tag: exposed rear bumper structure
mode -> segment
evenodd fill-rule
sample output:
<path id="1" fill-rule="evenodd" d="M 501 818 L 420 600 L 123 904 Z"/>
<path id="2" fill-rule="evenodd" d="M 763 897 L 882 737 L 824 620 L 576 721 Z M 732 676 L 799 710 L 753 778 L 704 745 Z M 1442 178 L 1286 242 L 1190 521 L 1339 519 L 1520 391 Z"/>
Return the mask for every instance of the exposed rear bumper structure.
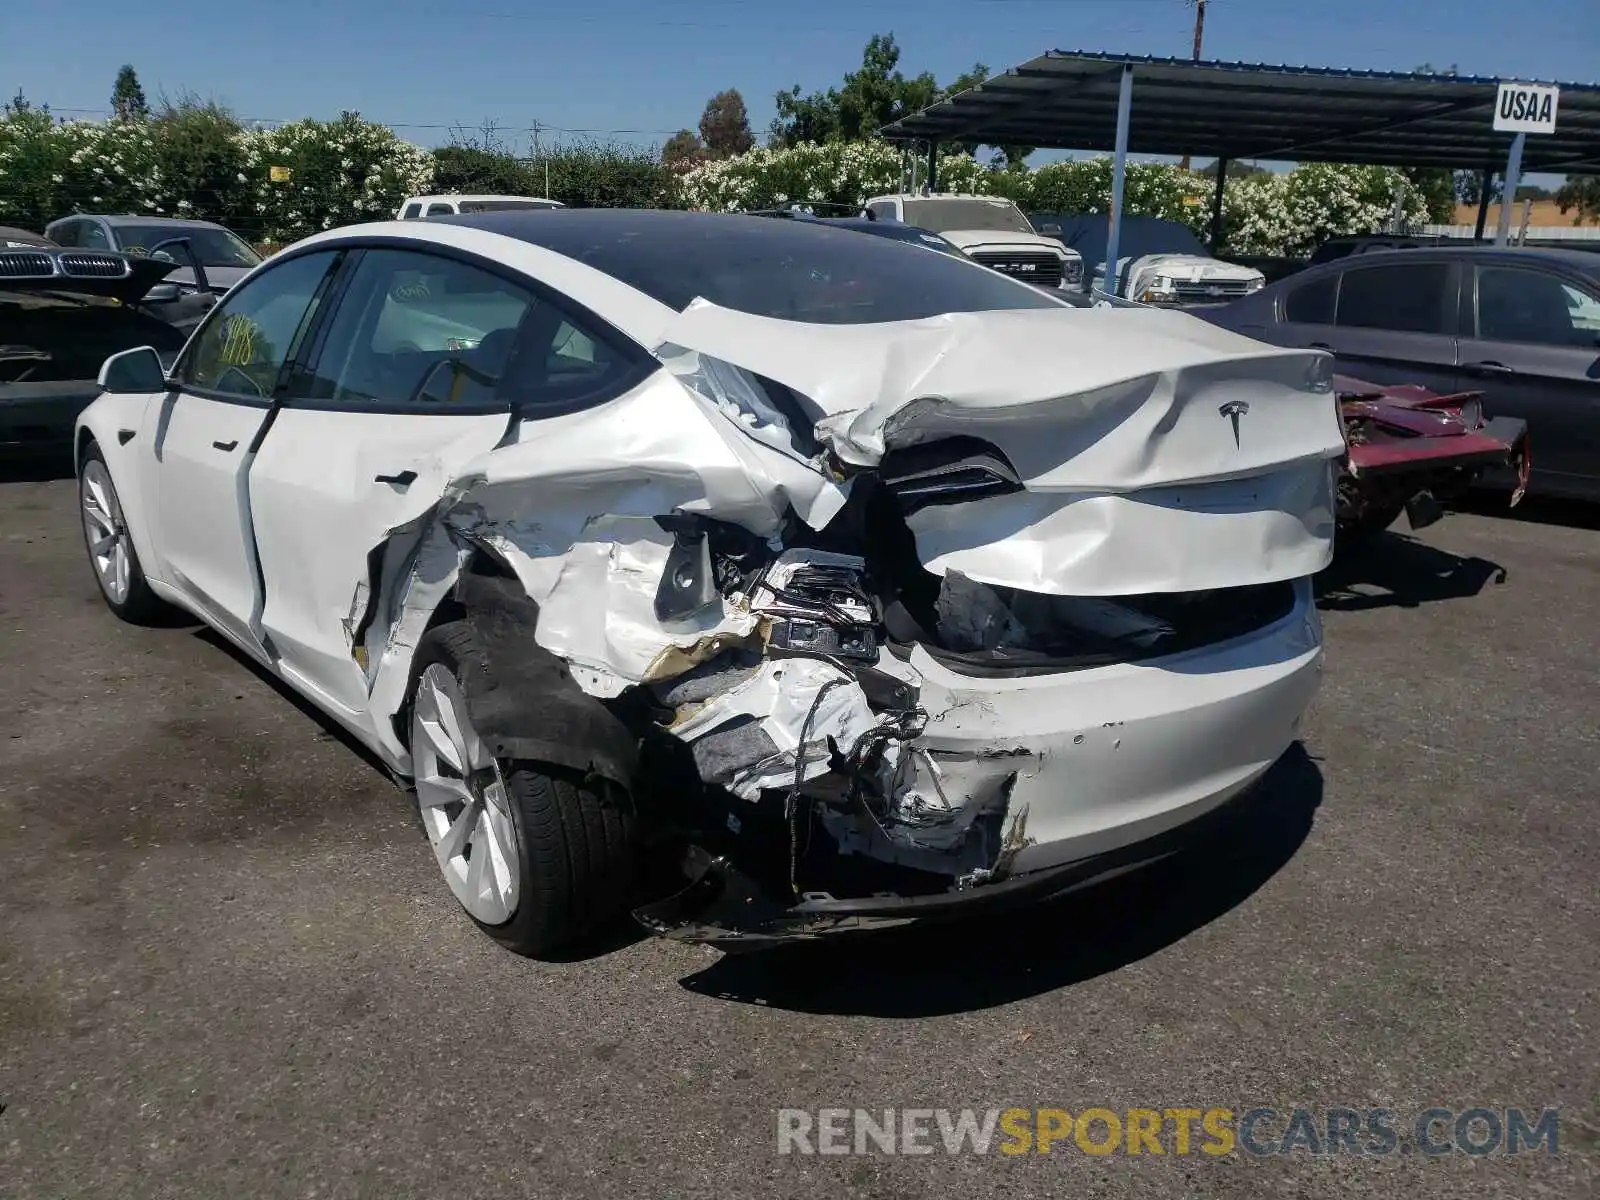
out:
<path id="1" fill-rule="evenodd" d="M 716 851 L 692 849 L 686 866 L 692 881 L 676 895 L 634 913 L 649 929 L 674 938 L 745 947 L 962 914 L 1038 899 L 1088 885 L 1172 853 L 1210 813 L 1253 785 L 1296 739 L 1299 721 L 1320 679 L 1321 630 L 1306 580 L 1301 580 L 1293 611 L 1270 627 L 1233 641 L 1160 660 L 1027 678 L 976 679 L 956 675 L 919 652 L 913 656 L 924 681 L 920 699 L 930 713 L 925 733 L 902 750 L 938 778 L 917 777 L 915 785 L 972 805 L 996 796 L 1006 817 L 1003 845 L 992 867 L 971 870 L 940 891 L 843 897 L 804 891 L 788 906 Z"/>

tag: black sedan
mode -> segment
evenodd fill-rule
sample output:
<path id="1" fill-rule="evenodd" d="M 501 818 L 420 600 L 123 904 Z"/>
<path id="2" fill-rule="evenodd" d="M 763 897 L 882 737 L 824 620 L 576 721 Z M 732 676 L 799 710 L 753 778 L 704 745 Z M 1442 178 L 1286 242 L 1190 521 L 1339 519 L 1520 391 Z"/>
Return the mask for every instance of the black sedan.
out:
<path id="1" fill-rule="evenodd" d="M 1470 246 L 1420 248 L 1364 253 L 1310 268 L 1235 303 L 1196 312 L 1205 319 L 1268 343 L 1332 350 L 1341 372 L 1380 384 L 1415 383 L 1439 392 L 1482 390 L 1487 415 L 1520 417 L 1528 422 L 1533 465 L 1531 492 L 1600 500 L 1600 255 L 1578 251 Z"/>
<path id="2" fill-rule="evenodd" d="M 97 380 L 103 361 L 112 354 L 148 344 L 169 362 L 182 347 L 194 320 L 173 322 L 184 301 L 176 297 L 176 285 L 161 282 L 177 264 L 101 251 L 69 250 L 46 245 L 0 249 L 0 454 L 26 447 L 67 450 L 77 415 L 101 392 Z"/>

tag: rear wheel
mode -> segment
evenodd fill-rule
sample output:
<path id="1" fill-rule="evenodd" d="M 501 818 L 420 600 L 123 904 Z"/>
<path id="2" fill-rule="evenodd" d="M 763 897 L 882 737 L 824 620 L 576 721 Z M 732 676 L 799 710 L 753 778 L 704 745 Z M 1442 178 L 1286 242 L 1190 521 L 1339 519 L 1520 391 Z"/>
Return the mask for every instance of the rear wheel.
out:
<path id="1" fill-rule="evenodd" d="M 418 811 L 442 874 L 461 906 L 480 928 L 515 952 L 538 957 L 583 937 L 624 908 L 631 884 L 634 826 L 627 795 L 605 780 L 583 777 L 552 765 L 493 756 L 472 724 L 461 681 L 490 668 L 469 624 L 455 621 L 429 631 L 418 648 L 410 723 L 410 743 Z"/>
<path id="2" fill-rule="evenodd" d="M 91 442 L 79 470 L 80 511 L 89 560 L 102 596 L 109 608 L 122 619 L 137 624 L 147 624 L 170 612 L 169 607 L 153 593 L 146 580 L 124 518 L 116 488 L 97 444 Z"/>

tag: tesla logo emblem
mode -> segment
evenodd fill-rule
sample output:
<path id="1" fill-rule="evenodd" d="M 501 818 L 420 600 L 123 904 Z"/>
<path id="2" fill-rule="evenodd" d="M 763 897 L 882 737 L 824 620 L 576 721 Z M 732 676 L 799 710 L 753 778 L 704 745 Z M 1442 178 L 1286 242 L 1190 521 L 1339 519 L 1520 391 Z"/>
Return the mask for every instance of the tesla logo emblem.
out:
<path id="1" fill-rule="evenodd" d="M 1230 420 L 1237 449 L 1241 445 L 1240 428 L 1240 417 L 1249 411 L 1249 403 L 1239 400 L 1234 400 L 1223 404 L 1219 409 L 1219 414 L 1226 417 Z"/>

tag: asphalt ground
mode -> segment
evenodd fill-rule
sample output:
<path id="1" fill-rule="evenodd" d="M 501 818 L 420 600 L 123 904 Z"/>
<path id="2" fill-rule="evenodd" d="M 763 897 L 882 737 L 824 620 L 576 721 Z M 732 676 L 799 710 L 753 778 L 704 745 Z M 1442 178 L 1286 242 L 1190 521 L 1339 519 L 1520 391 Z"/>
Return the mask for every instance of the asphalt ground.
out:
<path id="1" fill-rule="evenodd" d="M 1163 865 L 1018 915 L 737 958 L 620 929 L 570 962 L 534 963 L 499 950 L 459 913 L 395 787 L 309 708 L 194 626 L 133 629 L 103 609 L 83 556 L 71 481 L 10 477 L 0 492 L 0 1196 L 275 1196 L 1129 1196 L 1574 1196 L 1600 1195 L 1600 731 L 1600 525 L 1586 509 L 1456 514 L 1415 536 L 1392 532 L 1321 580 L 1328 650 L 1325 684 L 1295 748 L 1222 831 Z M 1275 1109 L 1256 1129 L 1258 1147 L 1284 1140 L 1292 1109 L 1394 1109 L 1394 1154 L 1226 1153 L 1191 1152 L 1086 1154 L 1069 1135 L 1044 1154 L 778 1154 L 779 1108 L 1214 1109 Z M 1430 1107 L 1558 1110 L 1556 1152 L 1422 1154 L 1412 1117 Z"/>

